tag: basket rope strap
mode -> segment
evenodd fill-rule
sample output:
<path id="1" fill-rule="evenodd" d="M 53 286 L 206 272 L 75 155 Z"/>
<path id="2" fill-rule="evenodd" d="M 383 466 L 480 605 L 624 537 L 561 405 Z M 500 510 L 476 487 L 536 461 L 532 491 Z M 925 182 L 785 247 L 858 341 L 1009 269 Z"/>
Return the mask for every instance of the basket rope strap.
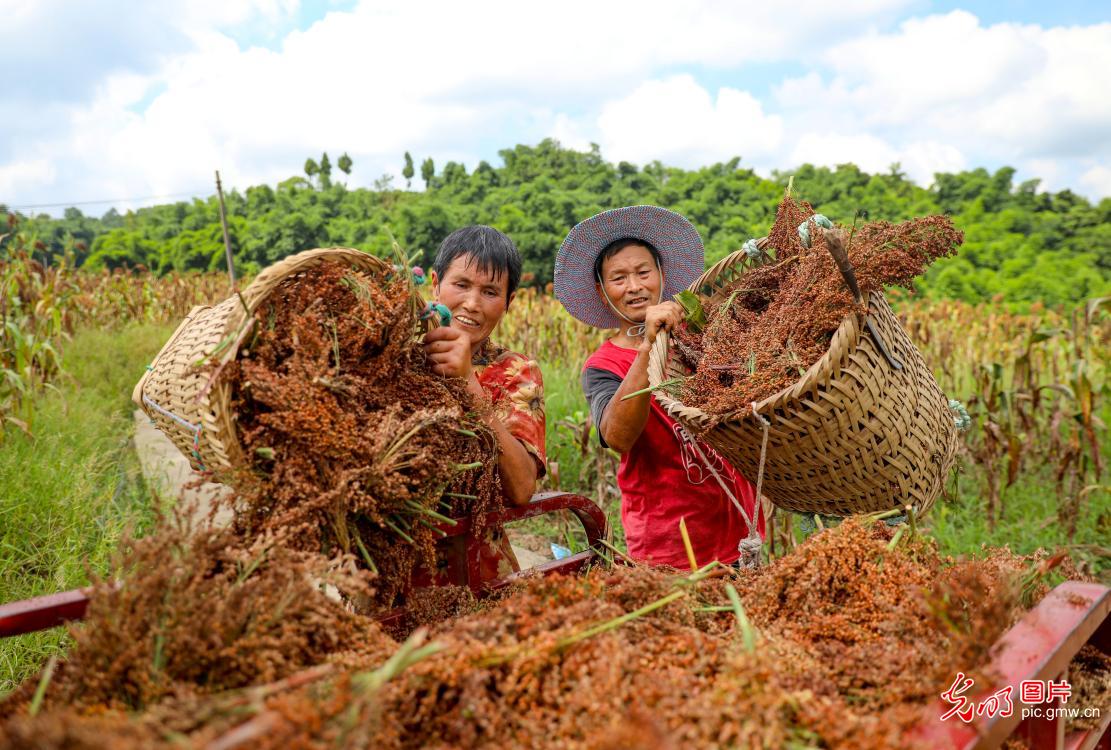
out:
<path id="1" fill-rule="evenodd" d="M 195 433 L 199 433 L 202 427 L 201 425 L 194 425 L 183 418 L 164 408 L 159 405 L 144 394 L 143 399 L 144 404 L 148 405 L 157 412 L 181 425 L 191 432 Z"/>
<path id="2" fill-rule="evenodd" d="M 747 568 L 756 567 L 759 560 L 759 552 L 763 543 L 759 536 L 755 520 L 755 511 L 753 516 L 749 515 L 712 464 L 707 458 L 697 440 L 687 433 L 687 437 L 691 438 L 690 442 L 699 458 L 717 482 L 723 491 L 745 520 L 749 535 L 739 541 L 738 546 L 741 566 Z M 759 503 L 759 494 L 757 493 L 756 502 Z M 685 427 L 680 426 L 681 430 L 686 431 Z"/>
<path id="3" fill-rule="evenodd" d="M 749 535 L 740 541 L 738 549 L 741 555 L 741 566 L 746 567 L 756 567 L 759 560 L 759 552 L 762 545 L 755 523 L 749 522 Z M 758 507 L 761 496 L 770 426 L 770 422 L 758 413 L 755 402 L 751 402 L 751 409 L 754 416 L 761 425 L 762 431 L 761 449 L 758 466 L 757 480 L 755 490 L 755 500 Z"/>
<path id="4" fill-rule="evenodd" d="M 971 427 L 971 418 L 965 406 L 959 400 L 951 399 L 947 404 L 954 414 L 954 425 L 958 431 L 965 432 Z"/>
<path id="5" fill-rule="evenodd" d="M 193 433 L 193 443 L 191 452 L 199 467 L 200 471 L 206 470 L 199 452 L 201 434 L 203 431 L 203 424 L 193 424 L 183 418 L 164 408 L 145 395 L 143 395 L 143 403 L 162 415 L 172 420 Z"/>
<path id="6" fill-rule="evenodd" d="M 809 223 L 813 222 L 817 227 L 829 229 L 833 229 L 833 224 L 831 220 L 822 214 L 814 214 L 799 225 L 797 232 L 803 245 L 809 249 L 811 245 L 811 240 Z"/>
<path id="7" fill-rule="evenodd" d="M 759 461 L 756 488 L 756 493 L 758 499 L 761 493 L 766 457 L 766 452 L 769 435 L 770 422 L 758 413 L 755 401 L 751 403 L 751 409 L 754 416 L 761 425 L 762 431 L 761 451 Z"/>

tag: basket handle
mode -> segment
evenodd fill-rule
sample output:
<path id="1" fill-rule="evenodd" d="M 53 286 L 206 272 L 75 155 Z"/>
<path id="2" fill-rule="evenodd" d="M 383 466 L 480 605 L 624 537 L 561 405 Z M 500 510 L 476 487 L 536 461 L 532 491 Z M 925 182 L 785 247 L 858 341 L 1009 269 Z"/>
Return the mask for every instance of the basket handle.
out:
<path id="1" fill-rule="evenodd" d="M 840 230 L 825 229 L 824 233 L 826 241 L 826 246 L 834 260 L 846 284 L 858 304 L 864 305 L 865 300 L 856 278 L 855 273 L 841 238 Z M 869 312 L 865 312 L 865 323 L 868 330 L 889 365 L 896 370 L 903 370 L 903 365 L 888 348 L 874 323 L 873 317 Z"/>
<path id="2" fill-rule="evenodd" d="M 744 267 L 750 264 L 750 260 L 746 251 L 742 248 L 728 255 L 709 268 L 697 279 L 688 286 L 689 291 L 699 293 L 704 286 L 713 285 L 718 282 L 719 277 L 726 269 L 730 269 L 737 265 Z M 756 240 L 756 245 L 761 251 L 765 250 L 768 244 L 768 237 L 763 237 Z"/>

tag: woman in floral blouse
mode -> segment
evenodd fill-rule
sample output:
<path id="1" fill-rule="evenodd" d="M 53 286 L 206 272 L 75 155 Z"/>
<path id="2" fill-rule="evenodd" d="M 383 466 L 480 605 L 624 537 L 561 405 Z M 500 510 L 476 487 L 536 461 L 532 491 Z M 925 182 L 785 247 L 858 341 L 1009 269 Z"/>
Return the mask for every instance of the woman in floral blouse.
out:
<path id="1" fill-rule="evenodd" d="M 514 298 L 520 280 L 522 260 L 511 238 L 489 226 L 469 226 L 452 233 L 441 243 L 430 277 L 434 300 L 451 310 L 451 324 L 434 329 L 425 336 L 425 348 L 434 372 L 447 376 L 464 378 L 473 393 L 492 402 L 493 410 L 486 424 L 497 437 L 499 449 L 498 466 L 506 501 L 519 506 L 529 502 L 539 478 L 545 474 L 545 423 L 542 376 L 535 361 L 490 342 L 490 337 Z M 484 566 L 494 566 L 501 575 L 519 568 L 502 530 L 493 528 L 483 559 Z"/>

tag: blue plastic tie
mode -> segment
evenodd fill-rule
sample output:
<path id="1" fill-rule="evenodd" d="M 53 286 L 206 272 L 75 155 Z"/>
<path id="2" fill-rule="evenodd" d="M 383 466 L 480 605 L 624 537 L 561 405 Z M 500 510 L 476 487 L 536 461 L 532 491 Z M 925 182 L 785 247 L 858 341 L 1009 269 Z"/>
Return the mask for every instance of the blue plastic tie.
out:
<path id="1" fill-rule="evenodd" d="M 438 315 L 441 326 L 445 326 L 450 324 L 452 319 L 452 313 L 447 307 L 439 303 L 429 302 L 420 316 L 421 320 L 429 319 L 433 314 Z"/>
<path id="2" fill-rule="evenodd" d="M 833 224 L 831 220 L 822 214 L 815 214 L 800 224 L 797 231 L 803 245 L 808 249 L 811 245 L 811 241 L 809 223 L 812 222 L 819 227 L 829 229 L 833 229 Z"/>
<path id="3" fill-rule="evenodd" d="M 971 426 L 971 418 L 965 406 L 959 400 L 951 399 L 948 404 L 950 409 L 954 412 L 954 424 L 957 429 L 962 432 L 967 431 Z"/>

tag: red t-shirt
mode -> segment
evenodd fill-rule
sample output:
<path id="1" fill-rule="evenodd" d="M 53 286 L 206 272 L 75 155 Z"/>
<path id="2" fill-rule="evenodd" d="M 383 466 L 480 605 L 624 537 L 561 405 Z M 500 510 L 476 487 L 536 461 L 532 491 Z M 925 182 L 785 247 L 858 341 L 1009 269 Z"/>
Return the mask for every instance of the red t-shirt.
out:
<path id="1" fill-rule="evenodd" d="M 618 482 L 622 499 L 621 511 L 629 555 L 635 560 L 682 569 L 690 568 L 679 528 L 679 520 L 684 517 L 698 566 L 716 560 L 729 565 L 739 557 L 738 542 L 749 533 L 744 518 L 690 444 L 694 437 L 663 410 L 652 396 L 648 419 L 643 431 L 629 452 L 622 456 L 618 472 Z M 756 510 L 755 488 L 705 442 L 698 440 L 698 446 L 751 518 Z M 606 341 L 586 362 L 584 369 L 601 370 L 624 379 L 638 353 Z M 762 515 L 757 518 L 757 529 L 763 537 L 764 524 Z"/>

